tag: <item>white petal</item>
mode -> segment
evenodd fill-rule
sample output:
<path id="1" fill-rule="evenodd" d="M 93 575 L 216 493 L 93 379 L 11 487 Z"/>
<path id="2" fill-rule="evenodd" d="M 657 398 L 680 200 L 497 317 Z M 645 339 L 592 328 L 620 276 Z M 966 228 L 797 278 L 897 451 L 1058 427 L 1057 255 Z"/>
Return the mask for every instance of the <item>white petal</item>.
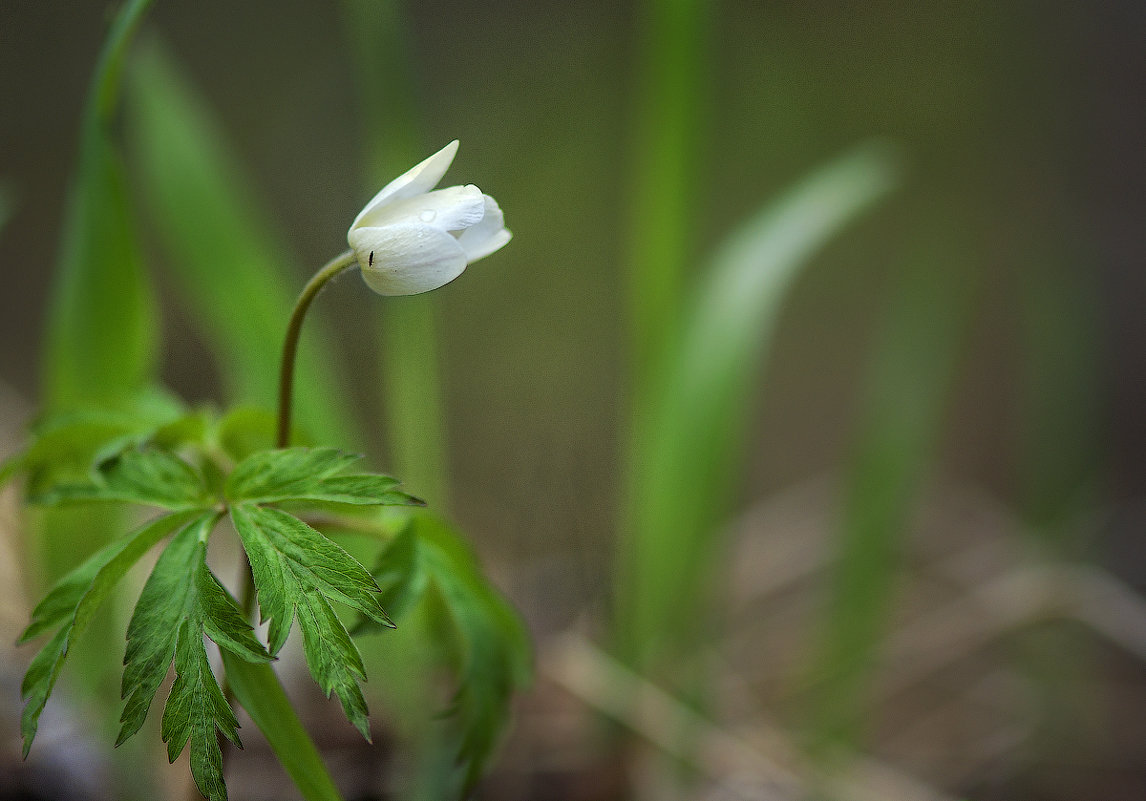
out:
<path id="1" fill-rule="evenodd" d="M 458 237 L 458 242 L 465 251 L 468 261 L 472 263 L 496 251 L 510 241 L 512 234 L 504 228 L 504 216 L 496 201 L 488 195 L 483 195 L 484 213 L 480 221 L 464 230 Z"/>
<path id="2" fill-rule="evenodd" d="M 457 231 L 477 224 L 485 214 L 485 206 L 482 193 L 475 185 L 446 188 L 385 204 L 362 216 L 355 227 L 377 227 L 403 223 L 419 223 L 446 231 Z"/>
<path id="3" fill-rule="evenodd" d="M 434 154 L 389 183 L 366 205 L 353 222 L 351 228 L 357 227 L 366 215 L 381 205 L 405 198 L 429 192 L 441 181 L 452 162 L 459 146 L 458 140 L 454 140 Z"/>
<path id="4" fill-rule="evenodd" d="M 455 237 L 439 228 L 420 224 L 404 223 L 382 227 L 364 227 L 351 230 L 347 239 L 357 256 L 364 280 L 372 290 L 383 295 L 410 295 L 433 290 L 448 283 L 458 277 L 466 267 L 465 253 Z"/>

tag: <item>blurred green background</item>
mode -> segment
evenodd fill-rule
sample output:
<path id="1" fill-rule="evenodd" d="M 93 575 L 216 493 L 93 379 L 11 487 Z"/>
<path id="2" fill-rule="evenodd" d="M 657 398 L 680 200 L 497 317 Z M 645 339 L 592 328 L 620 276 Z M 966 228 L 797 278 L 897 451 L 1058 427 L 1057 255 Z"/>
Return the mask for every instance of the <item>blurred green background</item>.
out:
<path id="1" fill-rule="evenodd" d="M 683 264 L 694 279 L 708 252 L 763 203 L 854 144 L 875 137 L 896 145 L 905 161 L 901 187 L 817 255 L 783 304 L 746 445 L 747 465 L 733 489 L 740 508 L 819 479 L 838 483 L 856 457 L 857 427 L 897 402 L 867 376 L 910 260 L 933 259 L 948 281 L 922 291 L 971 295 L 964 346 L 953 357 L 950 403 L 937 432 L 931 476 L 1015 512 L 1018 530 L 1047 532 L 1017 544 L 1097 564 L 1132 587 L 1146 588 L 1146 415 L 1146 272 L 1146 105 L 1146 5 L 1128 0 L 1105 3 L 728 2 L 704 5 L 696 35 L 707 63 L 700 72 Z M 438 293 L 450 509 L 544 646 L 559 633 L 585 625 L 597 632 L 609 615 L 630 381 L 625 267 L 641 126 L 639 66 L 651 4 L 618 2 L 474 4 L 426 1 L 404 8 L 418 158 L 458 137 L 462 146 L 446 183 L 475 183 L 497 198 L 515 235 L 511 245 Z M 345 247 L 345 230 L 366 199 L 362 114 L 353 61 L 338 6 L 315 2 L 159 2 L 140 37 L 162 36 L 214 111 L 278 229 L 284 263 L 317 266 Z M 0 378 L 4 385 L 4 431 L 13 447 L 36 400 L 41 331 L 83 98 L 109 16 L 103 2 L 15 2 L 0 7 L 0 173 L 14 212 L 0 234 Z M 1146 672 L 1140 662 L 1100 649 L 1083 693 L 1099 722 L 1094 729 L 1057 729 L 1055 747 L 1027 749 L 975 785 L 975 798 L 1135 798 L 1146 792 Z M 319 307 L 351 387 L 373 462 L 391 469 L 392 442 L 380 420 L 375 351 L 379 300 L 348 277 L 323 294 Z M 208 347 L 163 277 L 163 377 L 190 401 L 223 401 Z M 976 521 L 948 519 L 954 549 Z M 917 320 L 898 341 L 915 337 L 930 321 Z M 308 266 L 285 291 L 293 295 L 310 274 Z M 376 125 L 403 126 L 374 109 Z M 154 262 L 165 258 L 144 227 Z M 1098 745 L 1073 741 L 1103 731 Z"/>

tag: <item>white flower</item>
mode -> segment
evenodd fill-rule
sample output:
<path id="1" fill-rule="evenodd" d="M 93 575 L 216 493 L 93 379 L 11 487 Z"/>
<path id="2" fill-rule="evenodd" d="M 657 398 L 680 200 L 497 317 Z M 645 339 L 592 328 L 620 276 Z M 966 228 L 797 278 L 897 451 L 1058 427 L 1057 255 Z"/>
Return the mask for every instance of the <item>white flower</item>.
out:
<path id="1" fill-rule="evenodd" d="M 411 295 L 438 288 L 457 278 L 469 264 L 498 250 L 510 240 L 512 234 L 505 229 L 503 215 L 495 200 L 472 185 L 450 187 L 433 191 L 450 166 L 459 146 L 457 139 L 384 187 L 357 216 L 348 232 L 348 243 L 356 255 L 364 280 L 371 289 L 383 295 Z"/>

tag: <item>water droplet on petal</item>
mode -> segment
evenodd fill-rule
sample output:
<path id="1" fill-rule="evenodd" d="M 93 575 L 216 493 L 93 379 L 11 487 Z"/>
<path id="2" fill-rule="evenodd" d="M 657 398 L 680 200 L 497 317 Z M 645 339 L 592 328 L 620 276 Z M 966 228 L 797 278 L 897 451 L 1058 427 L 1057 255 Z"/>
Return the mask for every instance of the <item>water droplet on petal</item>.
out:
<path id="1" fill-rule="evenodd" d="M 436 211 L 432 210 L 423 210 L 419 215 L 420 220 L 425 223 L 430 223 L 435 219 L 436 215 Z"/>

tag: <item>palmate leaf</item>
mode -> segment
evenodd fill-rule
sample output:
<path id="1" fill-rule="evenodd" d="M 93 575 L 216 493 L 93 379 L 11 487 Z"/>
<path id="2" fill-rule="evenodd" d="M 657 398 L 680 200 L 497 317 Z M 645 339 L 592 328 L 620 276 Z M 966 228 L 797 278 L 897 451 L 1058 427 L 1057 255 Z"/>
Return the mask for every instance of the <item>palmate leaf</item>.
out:
<path id="1" fill-rule="evenodd" d="M 23 754 L 26 758 L 37 730 L 39 718 L 59 676 L 72 643 L 83 633 L 100 604 L 132 565 L 148 550 L 171 531 L 192 519 L 198 512 L 189 511 L 167 515 L 150 522 L 131 534 L 99 551 L 61 580 L 34 610 L 31 623 L 20 638 L 21 644 L 58 627 L 57 633 L 33 660 L 24 678 L 21 692 L 27 701 L 22 717 Z"/>
<path id="2" fill-rule="evenodd" d="M 251 455 L 237 466 L 228 479 L 226 491 L 229 500 L 256 503 L 271 503 L 291 501 L 361 505 L 421 505 L 421 501 L 396 490 L 400 482 L 388 476 L 377 474 L 343 474 L 344 470 L 362 458 L 333 448 L 289 448 L 278 450 L 262 451 Z"/>
<path id="3" fill-rule="evenodd" d="M 231 505 L 231 518 L 244 546 L 251 567 L 263 621 L 270 618 L 268 637 L 271 654 L 276 654 L 285 643 L 296 615 L 304 639 L 304 650 L 312 676 L 326 694 L 336 693 L 350 722 L 370 741 L 366 704 L 357 682 L 366 678 L 359 651 L 329 604 L 332 600 L 347 605 L 381 625 L 392 625 L 381 605 L 379 588 L 368 571 L 341 548 L 319 532 L 282 510 L 261 507 L 250 502 Z"/>
<path id="4" fill-rule="evenodd" d="M 420 513 L 383 551 L 374 571 L 384 599 L 396 618 L 430 594 L 436 595 L 449 621 L 444 630 L 456 638 L 441 651 L 456 656 L 457 691 L 447 712 L 456 721 L 457 757 L 462 770 L 462 795 L 468 794 L 483 774 L 509 721 L 509 705 L 514 692 L 528 684 L 532 673 L 530 641 L 520 618 L 483 576 L 474 555 L 445 521 Z"/>
<path id="5" fill-rule="evenodd" d="M 272 658 L 254 636 L 240 610 L 206 565 L 206 539 L 219 516 L 216 511 L 198 517 L 178 532 L 161 555 L 142 592 L 129 626 L 122 693 L 126 700 L 117 746 L 136 733 L 145 721 L 150 705 L 173 660 L 177 676 L 165 706 L 161 730 L 172 762 L 190 741 L 192 774 L 201 793 L 211 801 L 227 799 L 222 776 L 222 759 L 216 729 L 238 746 L 237 723 L 208 664 L 203 636 L 246 662 L 267 662 Z"/>
<path id="6" fill-rule="evenodd" d="M 45 505 L 58 505 L 99 501 L 129 502 L 175 510 L 204 507 L 212 502 L 203 479 L 195 469 L 170 451 L 151 448 L 125 450 L 103 461 L 93 472 L 89 483 L 57 485 L 30 498 L 33 502 Z"/>
<path id="7" fill-rule="evenodd" d="M 296 497 L 329 476 L 339 473 L 360 459 L 358 455 L 348 454 L 336 448 L 290 448 L 256 452 L 237 465 L 230 475 L 227 484 L 228 499 L 258 502 L 287 497 Z"/>

